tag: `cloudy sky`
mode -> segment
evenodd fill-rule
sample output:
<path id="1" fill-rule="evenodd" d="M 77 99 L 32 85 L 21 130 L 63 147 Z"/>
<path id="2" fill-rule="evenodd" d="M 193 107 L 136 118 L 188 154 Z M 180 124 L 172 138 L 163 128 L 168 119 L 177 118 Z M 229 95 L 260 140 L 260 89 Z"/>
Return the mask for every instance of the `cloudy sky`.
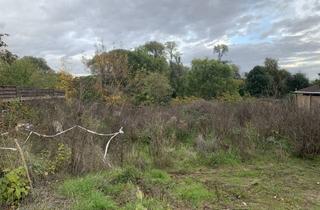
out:
<path id="1" fill-rule="evenodd" d="M 11 51 L 21 56 L 30 55 L 44 57 L 53 68 L 58 69 L 61 65 L 61 60 L 65 61 L 71 73 L 76 74 L 89 73 L 82 64 L 82 58 L 92 56 L 95 50 L 95 44 L 102 39 L 107 49 L 120 48 L 131 49 L 136 46 L 150 40 L 166 41 L 173 40 L 177 42 L 183 55 L 183 62 L 189 65 L 192 58 L 213 57 L 212 48 L 216 43 L 225 43 L 229 45 L 230 51 L 225 58 L 240 66 L 241 72 L 248 72 L 254 65 L 262 64 L 265 57 L 278 58 L 281 66 L 292 72 L 302 72 L 314 79 L 320 71 L 320 0 L 186 0 L 36 0 L 0 0 L 0 32 L 10 33 L 10 37 L 6 39 Z"/>

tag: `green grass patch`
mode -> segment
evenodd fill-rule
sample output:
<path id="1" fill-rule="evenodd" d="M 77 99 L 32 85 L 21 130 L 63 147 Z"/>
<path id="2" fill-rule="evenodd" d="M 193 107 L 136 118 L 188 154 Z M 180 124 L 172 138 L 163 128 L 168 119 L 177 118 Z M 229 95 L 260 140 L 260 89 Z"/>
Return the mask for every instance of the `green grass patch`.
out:
<path id="1" fill-rule="evenodd" d="M 122 192 L 127 191 L 129 191 L 131 189 L 135 189 L 135 186 L 131 183 L 125 183 L 115 184 L 105 183 L 101 188 L 101 190 L 106 194 L 115 197 L 119 196 Z"/>
<path id="2" fill-rule="evenodd" d="M 102 181 L 103 183 L 103 177 L 100 175 L 90 175 L 83 177 L 79 178 L 71 179 L 64 181 L 63 184 L 58 187 L 58 192 L 63 195 L 69 197 L 73 198 L 76 197 L 83 197 L 91 193 L 92 190 L 97 188 Z"/>
<path id="3" fill-rule="evenodd" d="M 91 191 L 93 190 L 89 191 L 87 195 L 83 197 L 80 198 L 82 199 L 77 199 L 78 202 L 74 204 L 73 208 L 71 209 L 76 210 L 109 210 L 118 209 L 118 207 L 116 203 L 108 196 L 106 196 L 102 193 L 97 191 Z"/>
<path id="4" fill-rule="evenodd" d="M 113 209 L 117 209 L 116 203 L 108 196 L 99 190 L 100 185 L 104 182 L 104 176 L 100 174 L 95 175 L 90 175 L 80 178 L 66 180 L 63 184 L 58 187 L 58 192 L 63 195 L 74 200 L 73 205 L 72 203 L 71 209 L 76 210 L 96 210 Z"/>
<path id="5" fill-rule="evenodd" d="M 190 179 L 186 179 L 186 180 L 176 186 L 174 190 L 174 194 L 179 198 L 189 203 L 194 207 L 199 207 L 203 202 L 213 200 L 211 199 L 215 198 L 215 194 L 206 189 L 206 187 L 202 184 L 194 181 Z"/>
<path id="6" fill-rule="evenodd" d="M 211 167 L 221 165 L 237 165 L 241 163 L 241 159 L 240 155 L 236 152 L 231 150 L 227 151 L 218 151 L 207 154 L 200 154 L 198 160 L 199 162 Z"/>
<path id="7" fill-rule="evenodd" d="M 144 179 L 148 182 L 152 184 L 158 184 L 162 185 L 170 183 L 171 179 L 171 178 L 168 174 L 168 173 L 162 170 L 156 169 L 151 169 L 151 170 L 146 172 L 144 175 Z"/>
<path id="8" fill-rule="evenodd" d="M 241 162 L 230 154 L 220 153 L 216 157 L 220 166 L 215 168 L 202 166 L 200 167 L 194 166 L 192 171 L 182 174 L 174 172 L 170 176 L 165 170 L 153 169 L 142 171 L 132 167 L 127 167 L 120 169 L 114 169 L 103 173 L 67 180 L 58 187 L 58 191 L 72 202 L 70 208 L 74 210 L 90 209 L 157 209 L 172 209 L 176 208 L 185 209 L 198 209 L 206 207 L 214 209 L 222 209 L 226 208 L 237 209 L 303 209 L 320 209 L 319 185 L 319 160 L 304 160 L 292 158 L 285 162 L 280 162 L 276 159 L 269 158 L 246 162 Z M 187 147 L 183 153 L 190 151 Z"/>
<path id="9" fill-rule="evenodd" d="M 156 199 L 152 198 L 144 198 L 141 200 L 137 200 L 133 202 L 128 203 L 121 209 L 126 210 L 167 210 L 172 209 L 170 206 Z"/>
<path id="10" fill-rule="evenodd" d="M 173 166 L 170 170 L 169 168 L 168 170 L 177 172 L 181 174 L 185 174 L 194 171 L 198 166 L 198 158 L 197 153 L 193 147 L 191 146 L 183 145 L 179 145 L 178 147 L 177 145 L 173 158 Z"/>
<path id="11" fill-rule="evenodd" d="M 112 184 L 125 183 L 131 182 L 132 183 L 137 183 L 142 177 L 142 172 L 137 169 L 133 167 L 127 167 L 119 171 L 117 175 L 113 178 L 111 182 Z"/>

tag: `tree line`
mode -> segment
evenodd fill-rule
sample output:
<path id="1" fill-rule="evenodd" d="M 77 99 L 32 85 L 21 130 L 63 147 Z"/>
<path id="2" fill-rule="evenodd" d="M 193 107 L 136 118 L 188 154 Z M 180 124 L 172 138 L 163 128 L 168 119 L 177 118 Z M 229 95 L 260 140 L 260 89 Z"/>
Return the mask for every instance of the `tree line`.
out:
<path id="1" fill-rule="evenodd" d="M 30 87 L 55 88 L 65 90 L 69 98 L 75 97 L 85 101 L 100 100 L 116 102 L 129 101 L 135 104 L 165 104 L 173 98 L 182 98 L 195 97 L 209 100 L 218 98 L 223 100 L 236 99 L 247 96 L 260 97 L 271 97 L 280 98 L 297 89 L 301 89 L 310 85 L 308 78 L 302 73 L 292 74 L 279 66 L 277 59 L 266 58 L 263 65 L 257 66 L 241 77 L 237 64 L 222 59 L 229 49 L 227 45 L 216 45 L 212 51 L 217 54 L 217 58 L 199 58 L 193 59 L 189 67 L 183 64 L 178 45 L 173 41 L 162 43 L 155 41 L 151 41 L 137 47 L 133 50 L 115 49 L 108 51 L 103 47 L 97 50 L 93 57 L 84 61 L 85 65 L 90 69 L 91 75 L 82 77 L 75 77 L 62 70 L 57 72 L 51 69 L 43 58 L 28 56 L 20 58 L 9 51 L 3 39 L 8 34 L 0 34 L 0 85 L 13 85 Z"/>

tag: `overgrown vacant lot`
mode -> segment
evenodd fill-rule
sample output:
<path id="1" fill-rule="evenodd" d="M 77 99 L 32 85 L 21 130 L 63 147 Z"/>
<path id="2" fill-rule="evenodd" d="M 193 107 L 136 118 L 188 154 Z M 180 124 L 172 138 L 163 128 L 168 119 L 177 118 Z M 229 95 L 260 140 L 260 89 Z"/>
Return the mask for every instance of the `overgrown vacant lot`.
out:
<path id="1" fill-rule="evenodd" d="M 193 167 L 186 171 L 150 169 L 143 171 L 132 168 L 115 169 L 70 179 L 51 184 L 47 187 L 39 187 L 33 196 L 35 200 L 22 205 L 21 209 L 148 209 L 320 209 L 319 161 L 303 161 L 293 158 L 287 160 L 282 163 L 274 159 L 251 161 L 247 163 L 225 164 L 214 167 Z"/>
<path id="2" fill-rule="evenodd" d="M 102 161 L 103 152 L 108 138 L 96 136 L 81 130 L 68 132 L 58 137 L 49 139 L 33 136 L 24 144 L 29 132 L 12 130 L 12 134 L 2 138 L 1 146 L 13 146 L 10 135 L 14 135 L 20 142 L 25 153 L 28 166 L 34 186 L 32 193 L 28 187 L 28 182 L 21 168 L 22 164 L 20 158 L 14 153 L 7 151 L 1 154 L 1 176 L 2 196 L 0 200 L 4 210 L 12 208 L 27 209 L 64 209 L 79 210 L 112 209 L 320 209 L 320 158 L 319 130 L 320 118 L 318 113 L 298 109 L 288 101 L 272 101 L 251 100 L 233 103 L 199 101 L 175 103 L 168 106 L 128 107 L 107 106 L 99 103 L 89 107 L 73 104 L 39 104 L 25 105 L 13 103 L 7 106 L 1 126 L 3 132 L 22 122 L 32 123 L 32 129 L 44 133 L 51 134 L 56 132 L 53 124 L 61 123 L 63 130 L 77 124 L 99 132 L 110 133 L 124 127 L 124 134 L 117 137 L 111 144 L 108 156 L 109 165 Z M 81 107 L 76 112 L 73 107 Z"/>

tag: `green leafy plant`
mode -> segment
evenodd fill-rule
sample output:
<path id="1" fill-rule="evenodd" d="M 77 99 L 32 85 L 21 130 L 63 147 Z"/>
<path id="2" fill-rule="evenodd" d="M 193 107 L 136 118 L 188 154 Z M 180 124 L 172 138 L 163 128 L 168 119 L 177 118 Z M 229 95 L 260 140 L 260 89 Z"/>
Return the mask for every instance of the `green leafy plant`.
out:
<path id="1" fill-rule="evenodd" d="M 55 158 L 52 163 L 54 171 L 56 171 L 64 167 L 69 161 L 71 157 L 71 149 L 64 144 L 60 143 L 59 145 L 58 143 L 58 150 Z"/>
<path id="2" fill-rule="evenodd" d="M 61 170 L 69 163 L 71 156 L 71 149 L 64 144 L 59 142 L 57 151 L 53 158 L 50 158 L 50 152 L 46 150 L 42 151 L 40 155 L 41 157 L 33 162 L 33 170 L 37 175 L 44 176 L 56 174 L 57 172 Z"/>
<path id="3" fill-rule="evenodd" d="M 37 111 L 24 104 L 20 101 L 12 101 L 2 107 L 4 108 L 2 109 L 6 110 L 0 119 L 0 123 L 5 131 L 13 127 L 18 123 L 22 121 L 32 119 L 36 120 L 37 118 Z"/>
<path id="4" fill-rule="evenodd" d="M 0 180 L 0 204 L 9 205 L 17 205 L 20 200 L 26 197 L 29 193 L 30 189 L 28 179 L 27 179 L 25 171 L 23 167 L 20 167 L 10 171 L 5 171 L 5 175 Z"/>

